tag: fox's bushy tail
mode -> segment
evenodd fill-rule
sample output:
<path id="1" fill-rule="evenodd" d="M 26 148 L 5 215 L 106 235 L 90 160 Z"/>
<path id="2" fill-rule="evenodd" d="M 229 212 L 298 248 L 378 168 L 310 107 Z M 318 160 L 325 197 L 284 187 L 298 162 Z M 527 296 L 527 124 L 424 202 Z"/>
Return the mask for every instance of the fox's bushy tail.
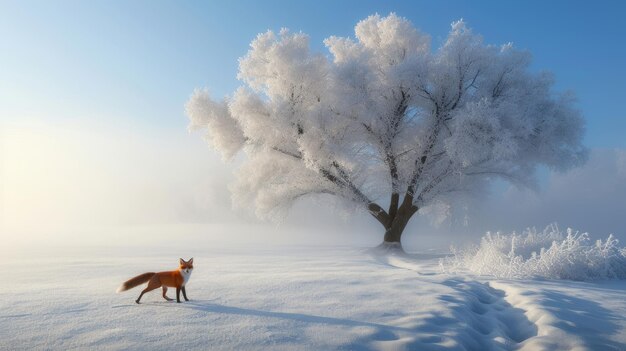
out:
<path id="1" fill-rule="evenodd" d="M 150 273 L 145 273 L 130 279 L 122 284 L 117 290 L 117 293 L 119 293 L 133 288 L 150 280 L 155 274 L 154 272 L 148 272 Z"/>

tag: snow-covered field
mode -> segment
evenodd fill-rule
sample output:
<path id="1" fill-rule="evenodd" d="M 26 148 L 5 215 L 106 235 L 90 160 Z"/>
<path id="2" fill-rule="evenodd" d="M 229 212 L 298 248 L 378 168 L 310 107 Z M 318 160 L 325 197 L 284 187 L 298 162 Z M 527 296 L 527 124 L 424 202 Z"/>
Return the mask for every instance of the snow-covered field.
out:
<path id="1" fill-rule="evenodd" d="M 147 349 L 250 350 L 518 350 L 626 350 L 626 281 L 587 282 L 523 280 L 497 280 L 439 273 L 439 253 L 414 254 L 407 257 L 376 257 L 366 250 L 357 248 L 251 247 L 202 249 L 196 242 L 185 249 L 150 248 L 130 249 L 21 250 L 3 254 L 0 260 L 0 275 L 6 284 L 0 293 L 0 350 L 68 350 L 72 349 L 141 350 Z M 186 259 L 193 254 L 195 269 L 187 289 L 190 302 L 180 304 L 163 300 L 159 290 L 146 294 L 141 305 L 133 303 L 141 288 L 118 294 L 114 292 L 123 280 L 144 272 L 175 269 L 180 254 Z"/>

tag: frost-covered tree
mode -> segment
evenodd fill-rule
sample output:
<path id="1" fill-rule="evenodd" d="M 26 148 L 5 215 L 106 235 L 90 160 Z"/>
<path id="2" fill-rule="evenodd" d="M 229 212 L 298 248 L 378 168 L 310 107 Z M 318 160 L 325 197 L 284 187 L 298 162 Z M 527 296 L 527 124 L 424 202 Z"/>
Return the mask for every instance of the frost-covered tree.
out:
<path id="1" fill-rule="evenodd" d="M 309 194 L 329 194 L 345 200 L 368 212 L 384 227 L 384 245 L 399 245 L 403 231 L 411 218 L 422 209 L 437 203 L 449 203 L 457 194 L 478 189 L 494 177 L 525 185 L 532 181 L 535 168 L 541 164 L 557 169 L 564 169 L 583 161 L 586 149 L 582 146 L 583 120 L 570 94 L 555 94 L 551 89 L 553 83 L 550 74 L 530 72 L 530 54 L 516 49 L 510 44 L 499 46 L 487 45 L 461 21 L 453 23 L 450 33 L 440 48 L 432 51 L 429 37 L 415 29 L 406 19 L 391 14 L 387 17 L 371 16 L 355 25 L 356 39 L 330 36 L 324 42 L 331 55 L 310 52 L 308 35 L 282 30 L 277 34 L 271 31 L 259 35 L 251 43 L 249 52 L 240 59 L 238 77 L 244 85 L 223 101 L 214 101 L 204 89 L 195 91 L 186 106 L 191 128 L 206 130 L 207 140 L 227 161 L 243 150 L 245 155 L 232 190 L 235 203 L 254 205 L 259 216 L 266 217 L 281 213 L 298 199 Z"/>

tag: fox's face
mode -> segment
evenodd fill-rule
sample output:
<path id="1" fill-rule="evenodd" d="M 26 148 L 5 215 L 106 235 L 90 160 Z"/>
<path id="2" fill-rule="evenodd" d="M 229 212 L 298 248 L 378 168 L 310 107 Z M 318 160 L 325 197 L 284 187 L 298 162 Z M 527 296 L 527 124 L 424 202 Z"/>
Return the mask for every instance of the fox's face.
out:
<path id="1" fill-rule="evenodd" d="M 179 270 L 186 275 L 191 273 L 193 270 L 193 258 L 192 258 L 187 261 L 186 261 L 181 258 L 180 257 L 179 264 Z"/>

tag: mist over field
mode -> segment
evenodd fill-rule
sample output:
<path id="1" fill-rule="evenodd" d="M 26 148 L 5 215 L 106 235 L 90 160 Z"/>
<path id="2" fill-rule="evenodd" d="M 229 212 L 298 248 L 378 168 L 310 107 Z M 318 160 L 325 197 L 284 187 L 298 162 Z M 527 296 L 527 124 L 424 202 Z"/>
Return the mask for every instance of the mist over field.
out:
<path id="1" fill-rule="evenodd" d="M 2 230 L 7 236 L 6 245 L 87 245 L 110 244 L 113 237 L 131 244 L 166 242 L 173 238 L 183 239 L 188 235 L 201 242 L 214 243 L 340 244 L 374 247 L 380 239 L 381 232 L 366 214 L 344 210 L 341 203 L 327 196 L 300 201 L 280 223 L 257 220 L 253 213 L 244 209 L 233 209 L 228 188 L 236 161 L 232 165 L 224 166 L 216 154 L 207 151 L 202 141 L 192 137 L 184 131 L 175 133 L 156 130 L 137 136 L 125 130 L 95 130 L 87 127 L 53 126 L 42 124 L 16 124 L 3 130 L 3 203 Z M 540 229 L 553 222 L 603 238 L 611 234 L 625 241 L 626 219 L 621 215 L 626 209 L 626 151 L 619 149 L 594 149 L 586 165 L 565 173 L 543 171 L 537 191 L 500 184 L 494 185 L 489 192 L 452 208 L 445 220 L 437 213 L 417 217 L 409 226 L 404 239 L 408 247 L 423 248 L 430 246 L 446 248 L 452 243 L 477 241 L 486 231 L 520 232 L 531 225 Z"/>

